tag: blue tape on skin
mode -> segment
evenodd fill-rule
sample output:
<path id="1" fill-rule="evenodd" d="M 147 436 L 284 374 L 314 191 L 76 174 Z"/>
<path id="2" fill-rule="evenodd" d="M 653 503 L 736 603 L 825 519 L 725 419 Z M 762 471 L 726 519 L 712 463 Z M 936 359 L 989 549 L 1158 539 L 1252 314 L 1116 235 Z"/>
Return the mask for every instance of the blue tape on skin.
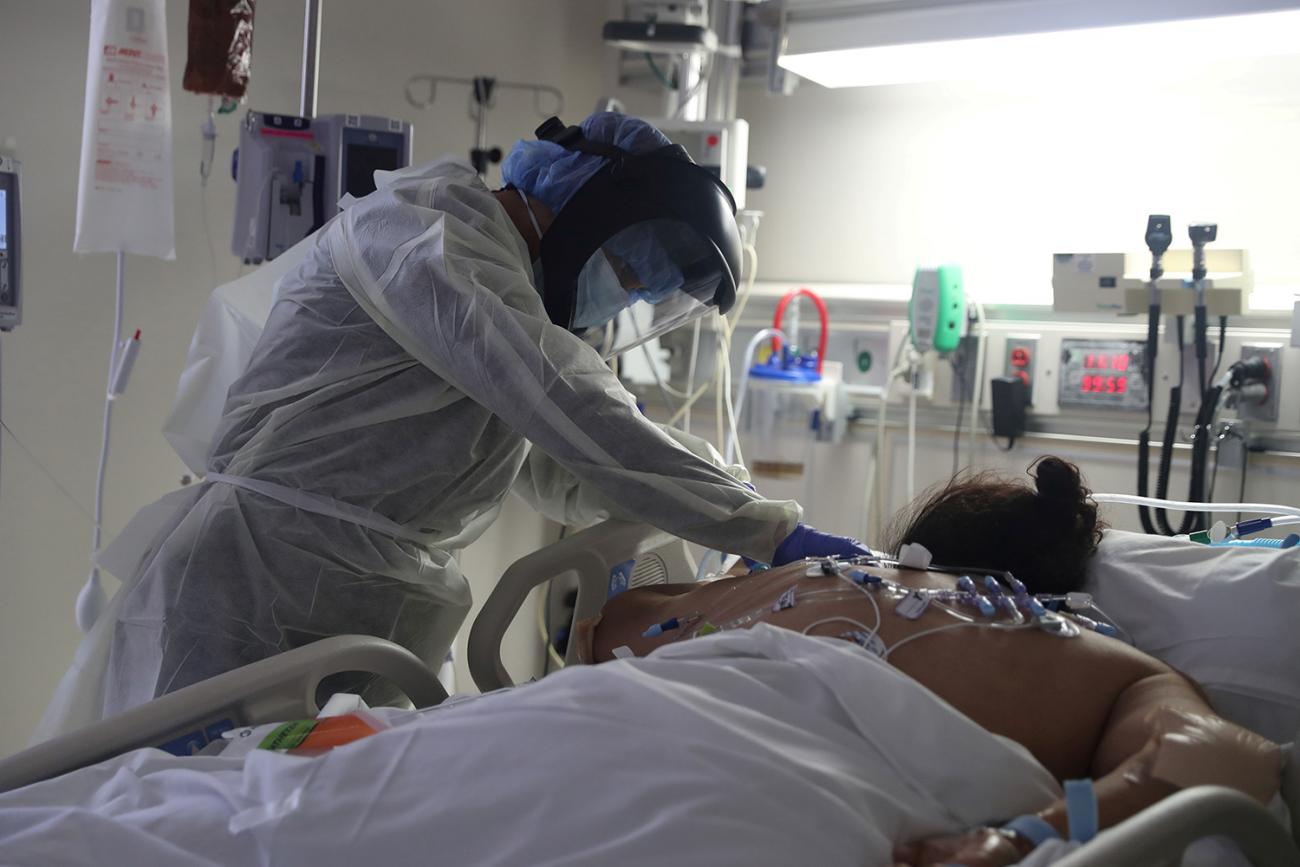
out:
<path id="1" fill-rule="evenodd" d="M 1053 826 L 1038 816 L 1031 814 L 1026 814 L 1017 817 L 1006 823 L 1001 827 L 1007 830 L 1013 831 L 1021 837 L 1030 841 L 1036 849 L 1046 841 L 1052 839 L 1059 839 L 1060 835 Z"/>
<path id="2" fill-rule="evenodd" d="M 1070 836 L 1070 840 L 1086 844 L 1097 834 L 1099 821 L 1098 814 L 1098 805 L 1093 781 L 1089 779 L 1065 781 L 1064 788 Z"/>

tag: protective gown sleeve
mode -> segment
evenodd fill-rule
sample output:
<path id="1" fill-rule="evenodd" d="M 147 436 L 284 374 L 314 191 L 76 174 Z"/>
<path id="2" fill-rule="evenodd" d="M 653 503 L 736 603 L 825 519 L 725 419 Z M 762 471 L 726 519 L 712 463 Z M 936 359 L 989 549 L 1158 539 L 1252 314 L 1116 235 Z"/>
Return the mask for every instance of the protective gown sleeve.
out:
<path id="1" fill-rule="evenodd" d="M 530 278 L 526 246 L 496 200 L 471 176 L 403 179 L 357 202 L 330 228 L 327 237 L 335 270 L 362 308 L 412 356 L 563 465 L 580 483 L 619 507 L 620 512 L 696 543 L 766 561 L 796 525 L 801 513 L 797 503 L 763 499 L 708 462 L 697 457 L 641 415 L 631 397 L 593 349 L 549 321 Z"/>
<path id="2" fill-rule="evenodd" d="M 514 493 L 547 518 L 570 527 L 583 528 L 610 517 L 638 521 L 638 516 L 630 514 L 618 501 L 608 498 L 599 490 L 583 484 L 580 479 L 540 449 L 531 449 L 512 488 Z M 708 441 L 667 425 L 655 424 L 663 433 L 699 458 L 722 470 L 739 482 L 749 482 L 749 472 L 741 465 L 725 465 L 723 458 Z"/>

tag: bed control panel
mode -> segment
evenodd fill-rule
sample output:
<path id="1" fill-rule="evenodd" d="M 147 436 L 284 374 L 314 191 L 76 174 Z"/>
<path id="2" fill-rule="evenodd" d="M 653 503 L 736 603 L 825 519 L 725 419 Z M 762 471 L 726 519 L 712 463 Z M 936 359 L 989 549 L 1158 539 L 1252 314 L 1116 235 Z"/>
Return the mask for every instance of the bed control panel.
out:
<path id="1" fill-rule="evenodd" d="M 1074 407 L 1131 410 L 1145 410 L 1148 398 L 1148 386 L 1145 380 L 1145 344 L 1139 340 L 1106 340 L 1066 338 L 1061 340 L 1061 358 L 1058 401 L 1062 408 Z"/>

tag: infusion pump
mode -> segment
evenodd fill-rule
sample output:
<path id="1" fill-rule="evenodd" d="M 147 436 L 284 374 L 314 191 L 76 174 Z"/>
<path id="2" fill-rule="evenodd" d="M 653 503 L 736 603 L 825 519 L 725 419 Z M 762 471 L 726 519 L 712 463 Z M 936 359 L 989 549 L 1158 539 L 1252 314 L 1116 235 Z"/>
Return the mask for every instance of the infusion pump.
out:
<path id="1" fill-rule="evenodd" d="M 732 194 L 738 210 L 745 208 L 748 177 L 748 123 L 741 119 L 729 120 L 687 121 L 674 118 L 650 118 L 650 122 L 663 132 L 671 141 L 684 147 L 693 160 L 702 167 L 716 172 Z"/>

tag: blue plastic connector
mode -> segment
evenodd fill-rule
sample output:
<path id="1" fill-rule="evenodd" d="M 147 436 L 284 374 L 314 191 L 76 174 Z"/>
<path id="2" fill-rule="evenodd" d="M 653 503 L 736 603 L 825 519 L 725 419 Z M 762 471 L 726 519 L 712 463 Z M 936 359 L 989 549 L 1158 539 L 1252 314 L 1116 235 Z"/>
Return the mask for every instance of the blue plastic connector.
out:
<path id="1" fill-rule="evenodd" d="M 1239 522 L 1234 526 L 1233 530 L 1236 536 L 1241 537 L 1254 534 L 1273 527 L 1273 521 L 1269 518 L 1258 518 Z"/>
<path id="2" fill-rule="evenodd" d="M 1108 637 L 1118 637 L 1118 632 L 1114 627 L 1109 624 L 1100 622 L 1079 614 L 1075 614 L 1074 617 L 1080 624 L 1092 631 Z"/>
<path id="3" fill-rule="evenodd" d="M 845 574 L 856 584 L 874 586 L 879 585 L 882 581 L 881 577 L 864 571 L 859 569 L 852 569 Z"/>
<path id="4" fill-rule="evenodd" d="M 677 629 L 680 625 L 679 619 L 675 617 L 651 626 L 642 633 L 642 638 L 650 638 L 658 636 L 662 634 L 666 631 Z"/>

